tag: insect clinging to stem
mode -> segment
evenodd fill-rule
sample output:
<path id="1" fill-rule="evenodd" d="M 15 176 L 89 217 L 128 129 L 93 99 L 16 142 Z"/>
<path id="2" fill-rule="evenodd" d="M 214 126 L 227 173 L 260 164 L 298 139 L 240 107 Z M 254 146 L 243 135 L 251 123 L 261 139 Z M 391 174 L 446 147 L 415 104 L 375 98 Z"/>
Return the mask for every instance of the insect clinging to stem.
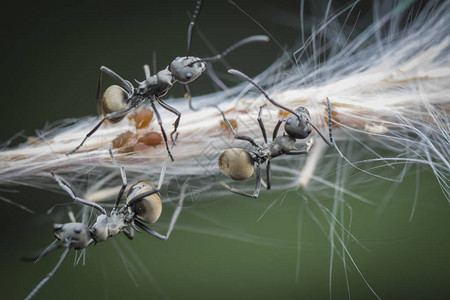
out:
<path id="1" fill-rule="evenodd" d="M 61 248 L 65 248 L 58 262 L 53 269 L 29 294 L 25 299 L 31 299 L 39 290 L 56 272 L 68 254 L 69 249 L 82 250 L 93 244 L 104 241 L 108 238 L 113 237 L 122 232 L 131 240 L 134 236 L 134 231 L 139 229 L 161 240 L 167 240 L 170 235 L 181 212 L 184 200 L 187 181 L 182 185 L 178 202 L 171 218 L 169 226 L 165 235 L 161 234 L 145 225 L 144 223 L 155 223 L 160 217 L 162 210 L 162 205 L 161 196 L 159 192 L 163 183 L 168 161 L 168 157 L 165 161 L 161 170 L 158 184 L 156 187 L 149 182 L 141 181 L 131 186 L 126 194 L 126 203 L 119 207 L 119 203 L 123 196 L 128 184 L 124 167 L 115 160 L 110 149 L 111 158 L 114 164 L 120 168 L 122 181 L 122 185 L 109 216 L 105 209 L 100 204 L 86 200 L 76 196 L 66 181 L 59 176 L 53 173 L 51 174 L 53 178 L 60 186 L 63 190 L 67 192 L 76 203 L 91 207 L 98 211 L 100 214 L 93 225 L 89 226 L 86 224 L 78 222 L 73 218 L 69 223 L 53 225 L 53 234 L 55 238 L 54 242 L 43 251 L 36 261 L 49 253 Z"/>
<path id="2" fill-rule="evenodd" d="M 256 183 L 253 194 L 250 194 L 235 188 L 230 187 L 224 183 L 222 185 L 234 193 L 253 198 L 257 198 L 260 192 L 262 180 L 259 166 L 266 161 L 267 189 L 271 187 L 270 163 L 273 158 L 283 155 L 299 155 L 308 153 L 312 143 L 307 143 L 307 150 L 301 150 L 295 147 L 295 143 L 297 139 L 306 139 L 312 131 L 311 127 L 317 131 L 324 142 L 330 146 L 334 145 L 332 133 L 331 118 L 331 106 L 328 97 L 326 98 L 328 111 L 329 139 L 328 141 L 317 128 L 311 123 L 309 111 L 304 107 L 299 107 L 294 110 L 287 108 L 270 98 L 263 89 L 246 75 L 239 71 L 231 69 L 228 72 L 241 78 L 253 84 L 264 96 L 268 101 L 278 107 L 279 107 L 291 113 L 285 118 L 279 119 L 274 129 L 271 143 L 268 142 L 267 135 L 261 116 L 263 108 L 266 104 L 260 106 L 257 120 L 264 140 L 264 144 L 260 144 L 254 141 L 252 137 L 237 135 L 230 123 L 226 118 L 223 110 L 221 113 L 224 121 L 236 139 L 247 141 L 257 149 L 250 152 L 240 148 L 233 148 L 224 150 L 219 156 L 218 161 L 219 168 L 224 175 L 234 180 L 238 181 L 248 179 L 255 173 L 256 179 Z M 285 124 L 285 134 L 278 136 L 278 131 L 283 121 Z"/>
<path id="3" fill-rule="evenodd" d="M 98 79 L 96 99 L 99 101 L 102 88 L 102 75 L 106 74 L 119 83 L 119 85 L 112 85 L 106 89 L 101 100 L 101 108 L 103 117 L 92 130 L 88 132 L 80 144 L 74 149 L 66 154 L 70 155 L 77 151 L 92 134 L 106 121 L 112 123 L 116 123 L 120 121 L 131 111 L 142 104 L 148 99 L 152 108 L 156 115 L 165 143 L 167 151 L 172 161 L 174 160 L 169 148 L 167 136 L 163 127 L 161 117 L 156 107 L 155 103 L 177 116 L 171 136 L 172 143 L 180 121 L 181 114 L 178 110 L 161 100 L 162 97 L 166 95 L 176 81 L 182 84 L 189 101 L 190 108 L 194 109 L 191 104 L 191 99 L 188 84 L 198 78 L 206 69 L 206 63 L 213 63 L 221 60 L 230 53 L 240 47 L 255 42 L 266 42 L 270 39 L 264 35 L 257 35 L 248 37 L 241 40 L 229 47 L 221 53 L 212 57 L 200 58 L 189 55 L 191 44 L 191 39 L 192 33 L 201 5 L 202 1 L 198 0 L 188 28 L 187 41 L 187 54 L 176 58 L 164 69 L 151 76 L 148 68 L 146 68 L 146 79 L 140 82 L 136 80 L 137 87 L 107 67 L 101 65 Z"/>

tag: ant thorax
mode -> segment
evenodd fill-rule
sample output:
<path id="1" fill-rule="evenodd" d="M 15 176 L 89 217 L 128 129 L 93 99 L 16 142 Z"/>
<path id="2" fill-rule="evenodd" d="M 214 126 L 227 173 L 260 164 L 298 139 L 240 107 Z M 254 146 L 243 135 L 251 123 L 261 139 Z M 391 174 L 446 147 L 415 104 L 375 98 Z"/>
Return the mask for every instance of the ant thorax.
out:
<path id="1" fill-rule="evenodd" d="M 109 237 L 115 236 L 124 230 L 128 225 L 125 220 L 125 216 L 120 213 L 118 214 L 112 214 L 111 216 L 103 215 L 99 215 L 96 222 L 90 230 L 92 237 L 96 242 L 100 242 L 104 241 Z"/>
<path id="2" fill-rule="evenodd" d="M 295 142 L 296 140 L 294 138 L 287 135 L 282 135 L 284 136 L 279 136 L 274 139 L 271 143 L 267 145 L 261 150 L 261 154 L 267 159 L 274 158 L 289 152 L 296 149 L 295 146 Z"/>
<path id="3" fill-rule="evenodd" d="M 136 89 L 136 93 L 140 96 L 146 97 L 151 96 L 163 97 L 169 91 L 172 86 L 176 81 L 174 77 L 167 67 L 165 69 L 160 71 L 154 75 L 141 82 L 137 82 L 140 84 Z"/>

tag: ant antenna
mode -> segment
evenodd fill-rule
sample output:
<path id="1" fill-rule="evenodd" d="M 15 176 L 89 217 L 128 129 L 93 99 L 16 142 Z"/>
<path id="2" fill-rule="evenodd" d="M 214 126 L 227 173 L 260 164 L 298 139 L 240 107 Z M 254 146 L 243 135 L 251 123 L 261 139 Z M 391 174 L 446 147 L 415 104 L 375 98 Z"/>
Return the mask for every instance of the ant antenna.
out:
<path id="1" fill-rule="evenodd" d="M 195 10 L 193 14 L 188 28 L 187 37 L 187 52 L 186 56 L 188 56 L 190 52 L 192 35 L 192 32 L 195 25 L 195 22 L 200 10 L 202 2 L 202 0 L 198 0 L 196 6 Z"/>
<path id="2" fill-rule="evenodd" d="M 331 109 L 331 105 L 328 97 L 326 97 L 327 102 L 328 118 L 329 131 L 330 141 L 333 145 L 334 143 L 332 132 L 332 120 Z"/>
<path id="3" fill-rule="evenodd" d="M 196 62 L 216 62 L 223 59 L 223 58 L 231 52 L 240 47 L 247 44 L 255 42 L 267 42 L 269 41 L 269 37 L 265 35 L 254 35 L 256 36 L 252 36 L 245 38 L 238 42 L 234 44 L 222 52 L 222 53 L 212 57 L 202 58 L 201 60 L 193 62 L 192 64 Z"/>
<path id="4" fill-rule="evenodd" d="M 278 103 L 269 97 L 265 91 L 256 83 L 252 80 L 245 74 L 240 71 L 233 69 L 229 69 L 228 72 L 229 73 L 247 81 L 253 85 L 264 95 L 267 100 L 276 106 L 281 108 L 295 115 L 300 120 L 299 114 L 288 108 Z M 318 128 L 308 121 L 308 122 L 315 130 L 323 140 L 324 142 L 330 146 L 334 145 L 332 133 L 331 108 L 330 102 L 328 97 L 326 98 L 327 102 L 328 116 L 328 120 L 329 132 L 330 140 L 327 140 L 324 136 L 318 129 Z"/>
<path id="5" fill-rule="evenodd" d="M 42 253 L 41 252 L 38 256 L 28 257 L 22 257 L 21 260 L 28 262 L 32 262 L 37 263 L 42 258 L 48 254 L 56 250 L 65 247 L 61 244 L 56 244 L 58 240 L 56 238 L 48 247 L 44 249 Z"/>
<path id="6" fill-rule="evenodd" d="M 300 121 L 300 116 L 294 111 L 278 103 L 269 97 L 265 91 L 256 83 L 252 80 L 245 74 L 240 71 L 233 69 L 229 69 L 228 72 L 229 73 L 247 81 L 253 85 L 264 95 L 267 100 L 276 106 L 281 108 L 295 115 Z"/>
<path id="7" fill-rule="evenodd" d="M 330 102 L 328 96 L 326 99 L 327 103 L 328 117 L 328 123 L 330 140 L 327 140 L 321 132 L 309 121 L 306 122 L 311 125 L 319 135 L 325 143 L 329 146 L 334 146 L 334 143 L 332 134 L 331 107 Z"/>
<path id="8" fill-rule="evenodd" d="M 267 34 L 274 42 L 280 49 L 293 66 L 296 66 L 296 64 L 290 55 L 286 50 L 274 37 L 265 27 L 249 14 L 233 1 L 232 0 L 228 0 L 229 3 L 235 7 L 249 18 Z"/>
<path id="9" fill-rule="evenodd" d="M 328 97 L 326 97 L 328 114 L 328 123 L 330 140 L 327 140 L 317 128 L 310 122 L 308 122 L 316 131 L 321 137 L 324 141 L 326 143 L 330 146 L 334 146 L 334 142 L 332 134 L 332 126 L 331 111 L 331 107 L 330 102 Z"/>

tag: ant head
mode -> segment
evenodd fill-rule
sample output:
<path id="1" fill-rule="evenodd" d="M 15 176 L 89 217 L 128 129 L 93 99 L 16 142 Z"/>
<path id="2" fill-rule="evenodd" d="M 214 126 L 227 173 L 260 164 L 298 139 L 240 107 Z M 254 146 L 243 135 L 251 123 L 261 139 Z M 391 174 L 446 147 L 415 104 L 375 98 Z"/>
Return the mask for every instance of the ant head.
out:
<path id="1" fill-rule="evenodd" d="M 285 130 L 288 135 L 296 139 L 303 139 L 309 136 L 312 130 L 310 124 L 310 115 L 308 110 L 304 107 L 298 107 L 295 111 L 300 117 L 300 119 L 295 115 L 291 113 L 288 116 L 285 123 Z"/>
<path id="2" fill-rule="evenodd" d="M 150 223 L 155 223 L 159 218 L 161 214 L 162 210 L 162 203 L 159 192 L 154 194 L 144 197 L 138 201 L 132 204 L 129 209 L 137 215 L 139 219 L 145 222 Z M 132 199 L 141 194 L 156 189 L 154 185 L 148 182 L 141 181 L 133 185 L 129 190 L 127 194 L 127 204 Z"/>
<path id="3" fill-rule="evenodd" d="M 81 249 L 85 248 L 89 245 L 91 238 L 88 226 L 82 223 L 72 222 L 73 223 L 59 224 L 53 224 L 53 235 L 60 241 L 64 243 L 68 243 L 68 247 L 76 249 Z"/>
<path id="4" fill-rule="evenodd" d="M 232 148 L 226 150 L 221 153 L 218 159 L 218 164 L 221 171 L 224 175 L 234 180 L 244 180 L 249 178 L 253 175 L 254 169 L 254 160 L 250 153 L 242 149 L 238 148 Z"/>
<path id="5" fill-rule="evenodd" d="M 102 97 L 101 102 L 101 107 L 103 116 L 110 113 L 118 112 L 123 110 L 127 108 L 127 103 L 128 95 L 124 89 L 116 85 L 112 85 L 105 90 Z M 109 119 L 108 122 L 113 123 L 117 123 L 122 120 L 124 116 L 119 118 Z"/>
<path id="6" fill-rule="evenodd" d="M 199 58 L 191 56 L 185 56 L 183 57 L 178 57 L 173 60 L 169 66 L 169 70 L 172 74 L 175 79 L 181 83 L 184 84 L 190 83 L 200 76 L 206 69 L 205 63 Z"/>

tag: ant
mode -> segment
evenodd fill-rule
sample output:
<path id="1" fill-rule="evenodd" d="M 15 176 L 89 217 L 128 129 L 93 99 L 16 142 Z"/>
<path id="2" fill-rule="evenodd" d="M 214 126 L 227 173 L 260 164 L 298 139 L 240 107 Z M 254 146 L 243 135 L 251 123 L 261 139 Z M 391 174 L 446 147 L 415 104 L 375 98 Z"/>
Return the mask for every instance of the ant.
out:
<path id="1" fill-rule="evenodd" d="M 72 222 L 63 224 L 53 224 L 53 234 L 56 240 L 42 252 L 36 261 L 49 253 L 61 248 L 65 248 L 58 262 L 51 272 L 30 292 L 26 299 L 31 299 L 39 290 L 54 274 L 58 269 L 68 254 L 69 249 L 82 250 L 93 244 L 104 241 L 108 238 L 113 237 L 122 232 L 130 239 L 133 239 L 135 230 L 139 231 L 136 227 L 156 238 L 163 240 L 167 240 L 174 227 L 183 206 L 185 191 L 188 182 L 185 182 L 181 189 L 178 203 L 174 211 L 166 235 L 160 234 L 143 223 L 155 223 L 160 217 L 162 210 L 162 205 L 161 196 L 159 192 L 164 180 L 165 172 L 167 167 L 168 159 L 166 159 L 161 170 L 157 188 L 149 182 L 141 181 L 131 186 L 126 195 L 126 202 L 123 206 L 119 208 L 119 203 L 123 195 L 128 184 L 124 167 L 115 160 L 110 148 L 110 155 L 114 164 L 120 168 L 122 181 L 122 185 L 109 216 L 103 207 L 97 203 L 86 200 L 76 196 L 68 184 L 59 176 L 51 172 L 53 178 L 59 185 L 64 190 L 72 197 L 74 201 L 93 208 L 100 212 L 95 223 L 91 226 L 76 221 L 72 213 Z"/>
<path id="2" fill-rule="evenodd" d="M 222 116 L 225 123 L 233 134 L 235 139 L 244 140 L 252 144 L 257 149 L 250 152 L 240 148 L 233 148 L 225 150 L 221 153 L 218 159 L 218 164 L 221 171 L 225 176 L 237 181 L 249 179 L 255 171 L 256 183 L 253 195 L 235 188 L 233 188 L 223 183 L 222 185 L 234 193 L 253 198 L 257 198 L 260 192 L 262 179 L 260 169 L 262 163 L 266 162 L 267 182 L 267 189 L 271 188 L 270 163 L 271 159 L 283 155 L 298 155 L 307 154 L 312 144 L 308 142 L 306 150 L 300 150 L 295 147 L 295 143 L 297 139 L 304 139 L 308 137 L 313 128 L 318 132 L 323 141 L 330 146 L 334 145 L 332 136 L 331 113 L 331 106 L 328 97 L 326 98 L 327 102 L 329 133 L 330 138 L 328 141 L 315 126 L 311 123 L 309 111 L 304 107 L 298 107 L 294 111 L 272 100 L 263 89 L 242 72 L 232 69 L 227 71 L 249 82 L 259 90 L 269 102 L 291 113 L 285 118 L 279 119 L 273 131 L 272 142 L 268 143 L 266 131 L 261 116 L 263 107 L 267 104 L 260 106 L 257 119 L 264 141 L 262 145 L 255 142 L 251 137 L 238 135 L 235 132 L 229 121 L 227 120 L 223 111 L 221 111 Z M 284 121 L 286 134 L 277 137 L 278 131 Z"/>
<path id="3" fill-rule="evenodd" d="M 221 60 L 231 52 L 240 47 L 253 42 L 266 42 L 270 39 L 264 35 L 256 35 L 245 38 L 232 45 L 221 53 L 213 57 L 201 58 L 189 56 L 192 32 L 201 6 L 202 1 L 198 0 L 188 28 L 187 41 L 187 52 L 186 56 L 177 57 L 164 69 L 151 76 L 148 66 L 144 66 L 146 78 L 143 82 L 135 81 L 139 85 L 135 88 L 130 81 L 126 80 L 110 69 L 104 66 L 100 67 L 96 98 L 98 103 L 100 97 L 102 81 L 102 74 L 104 73 L 118 82 L 121 86 L 113 85 L 106 89 L 101 100 L 101 108 L 103 117 L 97 125 L 89 132 L 78 146 L 66 155 L 72 154 L 77 151 L 92 134 L 106 121 L 114 124 L 120 121 L 131 111 L 142 104 L 145 100 L 149 100 L 150 104 L 156 115 L 163 137 L 167 151 L 172 161 L 174 160 L 169 148 L 167 138 L 160 115 L 156 107 L 155 103 L 157 103 L 170 112 L 177 116 L 171 136 L 172 144 L 174 141 L 173 136 L 176 132 L 181 118 L 181 113 L 173 107 L 161 100 L 168 92 L 177 81 L 182 84 L 189 101 L 189 105 L 192 110 L 196 110 L 191 106 L 191 98 L 188 84 L 198 78 L 206 69 L 206 63 L 213 63 Z"/>

